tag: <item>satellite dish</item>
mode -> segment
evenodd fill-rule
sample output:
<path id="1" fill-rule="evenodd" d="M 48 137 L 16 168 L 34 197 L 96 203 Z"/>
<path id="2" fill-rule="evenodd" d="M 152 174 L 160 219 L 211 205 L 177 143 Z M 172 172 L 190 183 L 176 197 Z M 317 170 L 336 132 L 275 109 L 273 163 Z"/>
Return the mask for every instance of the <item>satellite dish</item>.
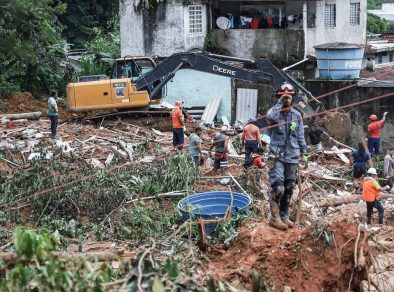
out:
<path id="1" fill-rule="evenodd" d="M 230 20 L 228 18 L 221 16 L 222 17 L 218 17 L 216 21 L 217 26 L 221 29 L 226 30 L 230 28 Z"/>

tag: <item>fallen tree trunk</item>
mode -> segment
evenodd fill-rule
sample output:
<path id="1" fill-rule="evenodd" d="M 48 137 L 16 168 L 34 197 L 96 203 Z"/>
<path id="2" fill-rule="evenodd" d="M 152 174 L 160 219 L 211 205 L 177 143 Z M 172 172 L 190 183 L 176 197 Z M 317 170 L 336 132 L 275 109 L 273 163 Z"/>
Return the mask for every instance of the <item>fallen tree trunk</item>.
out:
<path id="1" fill-rule="evenodd" d="M 328 138 L 329 139 L 333 142 L 340 146 L 344 147 L 353 151 L 355 151 L 355 149 L 347 145 L 342 143 L 331 137 L 328 133 L 324 132 L 322 133 L 325 134 Z"/>
<path id="2" fill-rule="evenodd" d="M 43 112 L 29 112 L 27 113 L 9 114 L 0 114 L 0 117 L 3 117 L 8 119 L 11 120 L 25 119 L 32 120 L 37 120 L 41 117 L 42 113 Z"/>
<path id="3" fill-rule="evenodd" d="M 324 207 L 336 206 L 344 204 L 357 203 L 363 198 L 359 195 L 349 195 L 351 196 L 333 197 L 324 199 L 319 202 L 318 201 L 317 207 L 321 208 Z M 382 199 L 394 198 L 394 194 L 383 194 L 382 193 L 381 198 Z"/>

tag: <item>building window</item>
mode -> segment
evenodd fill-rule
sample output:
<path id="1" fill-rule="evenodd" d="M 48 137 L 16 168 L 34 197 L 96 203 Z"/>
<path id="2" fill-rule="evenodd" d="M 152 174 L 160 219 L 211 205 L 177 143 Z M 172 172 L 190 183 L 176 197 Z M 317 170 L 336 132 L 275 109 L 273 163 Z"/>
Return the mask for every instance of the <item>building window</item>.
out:
<path id="1" fill-rule="evenodd" d="M 378 57 L 378 62 L 380 65 L 383 61 L 383 57 L 384 56 L 380 55 Z"/>
<path id="2" fill-rule="evenodd" d="M 325 27 L 335 27 L 336 25 L 336 4 L 326 4 L 325 7 Z"/>
<path id="3" fill-rule="evenodd" d="M 202 5 L 190 5 L 189 7 L 188 5 L 189 15 L 189 33 L 193 35 L 196 34 L 200 34 L 203 32 L 202 19 Z"/>
<path id="4" fill-rule="evenodd" d="M 393 62 L 394 58 L 394 53 L 389 53 L 389 62 Z"/>
<path id="5" fill-rule="evenodd" d="M 359 2 L 357 3 L 350 3 L 350 24 L 355 26 L 356 25 L 360 25 L 360 4 Z"/>

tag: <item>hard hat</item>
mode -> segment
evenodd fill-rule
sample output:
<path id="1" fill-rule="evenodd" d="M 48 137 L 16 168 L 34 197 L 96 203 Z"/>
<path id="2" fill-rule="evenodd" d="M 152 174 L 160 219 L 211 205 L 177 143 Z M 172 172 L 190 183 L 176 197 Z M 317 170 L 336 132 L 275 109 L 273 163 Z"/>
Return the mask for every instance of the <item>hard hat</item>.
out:
<path id="1" fill-rule="evenodd" d="M 373 114 L 373 116 L 372 114 L 369 118 L 373 121 L 376 121 L 377 120 L 377 116 Z"/>
<path id="2" fill-rule="evenodd" d="M 225 131 L 229 128 L 225 125 L 224 125 L 219 129 L 223 132 Z"/>
<path id="3" fill-rule="evenodd" d="M 375 168 L 369 168 L 367 172 L 368 174 L 377 175 L 377 172 Z"/>
<path id="4" fill-rule="evenodd" d="M 278 95 L 289 94 L 295 94 L 295 91 L 293 85 L 289 84 L 291 83 L 285 82 L 281 85 L 281 86 L 279 90 L 278 90 L 276 94 Z"/>
<path id="5" fill-rule="evenodd" d="M 175 104 L 176 106 L 180 106 L 185 102 L 181 101 L 176 101 Z"/>

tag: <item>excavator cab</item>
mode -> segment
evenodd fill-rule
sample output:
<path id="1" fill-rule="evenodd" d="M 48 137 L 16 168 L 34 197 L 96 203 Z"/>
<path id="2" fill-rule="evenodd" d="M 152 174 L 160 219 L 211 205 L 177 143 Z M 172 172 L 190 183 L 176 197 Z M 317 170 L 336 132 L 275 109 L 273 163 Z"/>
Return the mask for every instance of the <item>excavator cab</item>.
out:
<path id="1" fill-rule="evenodd" d="M 136 89 L 135 81 L 151 70 L 156 66 L 156 59 L 148 57 L 135 57 L 127 56 L 122 58 L 116 59 L 111 72 L 109 75 L 84 76 L 79 78 L 78 82 L 67 84 L 67 103 L 70 111 L 81 111 L 100 110 L 113 109 L 136 108 L 146 107 L 154 101 L 150 99 L 148 87 Z M 161 98 L 161 94 L 156 99 L 158 102 Z"/>
<path id="2" fill-rule="evenodd" d="M 117 59 L 113 66 L 113 70 L 111 76 L 112 79 L 123 78 L 129 78 L 133 83 L 142 76 L 154 68 L 156 64 L 155 60 L 151 58 L 139 58 L 125 57 L 123 58 Z"/>

